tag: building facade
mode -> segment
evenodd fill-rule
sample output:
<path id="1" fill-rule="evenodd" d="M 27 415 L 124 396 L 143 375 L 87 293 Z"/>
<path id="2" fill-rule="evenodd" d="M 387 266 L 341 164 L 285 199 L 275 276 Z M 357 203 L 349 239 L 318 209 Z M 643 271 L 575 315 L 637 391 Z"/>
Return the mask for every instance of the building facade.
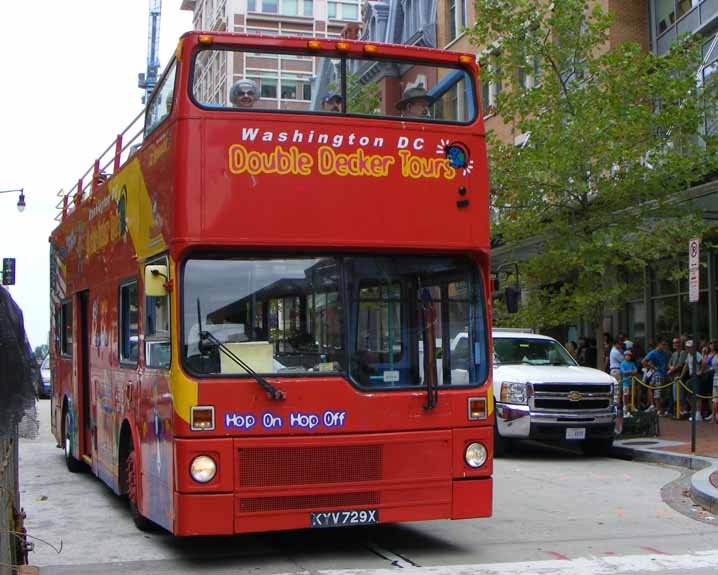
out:
<path id="1" fill-rule="evenodd" d="M 695 337 L 700 340 L 718 339 L 718 250 L 708 247 L 715 237 L 709 237 L 704 240 L 701 258 L 699 302 L 689 303 L 688 269 L 688 244 L 683 258 L 665 261 L 645 269 L 630 271 L 627 279 L 633 288 L 633 296 L 626 306 L 604 318 L 604 331 L 614 335 L 622 331 L 646 348 L 659 338 L 680 335 Z M 637 43 L 645 49 L 661 55 L 666 53 L 670 45 L 681 34 L 699 34 L 704 38 L 703 51 L 705 66 L 697 71 L 697 81 L 701 82 L 718 70 L 718 0 L 597 0 L 604 10 L 613 12 L 614 20 L 609 35 L 610 46 L 628 41 Z M 442 48 L 476 52 L 466 34 L 457 33 L 455 24 L 464 12 L 468 23 L 473 22 L 475 17 L 473 3 L 457 10 L 450 0 L 442 0 L 437 17 L 439 42 Z M 511 125 L 503 123 L 496 114 L 494 103 L 503 86 L 486 82 L 480 87 L 486 130 L 492 130 L 503 140 L 521 144 L 525 137 Z M 701 209 L 705 220 L 718 224 L 718 182 L 710 182 L 686 191 L 685 199 Z M 575 340 L 581 335 L 593 337 L 593 327 L 579 321 L 551 331 L 553 335 L 564 341 Z M 518 252 L 515 248 L 500 247 L 491 251 L 495 267 L 504 264 Z M 520 257 L 530 257 L 534 244 L 518 250 Z M 528 75 L 524 80 L 526 87 L 531 88 L 532 77 Z M 706 130 L 715 130 L 716 126 L 706 123 Z M 483 65 L 491 65 L 490 57 Z"/>

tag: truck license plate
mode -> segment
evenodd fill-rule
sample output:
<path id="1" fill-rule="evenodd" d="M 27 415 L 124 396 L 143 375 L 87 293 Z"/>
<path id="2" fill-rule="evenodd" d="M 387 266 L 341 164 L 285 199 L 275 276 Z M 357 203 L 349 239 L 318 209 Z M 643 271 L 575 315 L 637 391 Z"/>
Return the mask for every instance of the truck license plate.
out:
<path id="1" fill-rule="evenodd" d="M 566 440 L 572 440 L 585 439 L 586 432 L 585 428 L 566 428 Z"/>
<path id="2" fill-rule="evenodd" d="M 362 510 L 349 510 L 326 512 L 310 512 L 310 527 L 317 528 L 351 526 L 377 524 L 378 522 L 378 509 L 366 509 Z"/>

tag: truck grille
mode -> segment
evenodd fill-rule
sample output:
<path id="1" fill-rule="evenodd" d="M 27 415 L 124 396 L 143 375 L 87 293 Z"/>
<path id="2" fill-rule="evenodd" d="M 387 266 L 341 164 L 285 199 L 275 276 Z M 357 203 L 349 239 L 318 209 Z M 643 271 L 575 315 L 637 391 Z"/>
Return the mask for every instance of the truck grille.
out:
<path id="1" fill-rule="evenodd" d="M 565 411 L 569 412 L 599 410 L 606 410 L 611 407 L 612 399 L 611 384 L 596 384 L 584 385 L 576 383 L 540 383 L 533 385 L 533 394 L 531 400 L 531 408 L 536 411 Z"/>

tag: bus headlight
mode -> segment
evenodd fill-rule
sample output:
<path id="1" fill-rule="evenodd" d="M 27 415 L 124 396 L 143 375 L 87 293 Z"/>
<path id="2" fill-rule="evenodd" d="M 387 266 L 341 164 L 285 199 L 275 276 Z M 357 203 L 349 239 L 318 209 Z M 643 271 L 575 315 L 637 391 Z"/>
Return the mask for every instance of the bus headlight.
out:
<path id="1" fill-rule="evenodd" d="M 195 481 L 199 483 L 206 483 L 212 480 L 216 474 L 216 464 L 213 459 L 205 455 L 201 455 L 193 458 L 190 468 L 190 474 Z"/>
<path id="2" fill-rule="evenodd" d="M 479 468 L 486 462 L 487 456 L 487 449 L 480 443 L 471 443 L 466 447 L 465 454 L 465 460 L 468 465 L 473 468 Z"/>

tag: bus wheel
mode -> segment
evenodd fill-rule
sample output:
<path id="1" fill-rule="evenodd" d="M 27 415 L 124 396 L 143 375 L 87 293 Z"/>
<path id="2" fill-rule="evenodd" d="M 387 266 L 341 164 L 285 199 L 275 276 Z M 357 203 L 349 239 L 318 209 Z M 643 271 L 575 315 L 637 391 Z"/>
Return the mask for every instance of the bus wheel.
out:
<path id="1" fill-rule="evenodd" d="M 142 531 L 153 531 L 155 528 L 155 524 L 141 514 L 137 506 L 138 496 L 138 484 L 137 461 L 136 452 L 130 442 L 128 457 L 126 459 L 127 492 L 132 519 L 136 527 Z"/>
<path id="2" fill-rule="evenodd" d="M 71 427 L 71 417 L 70 412 L 66 409 L 63 421 L 63 428 L 62 432 L 64 457 L 67 469 L 71 472 L 75 473 L 83 471 L 84 465 L 72 455 L 72 439 L 70 431 Z"/>

